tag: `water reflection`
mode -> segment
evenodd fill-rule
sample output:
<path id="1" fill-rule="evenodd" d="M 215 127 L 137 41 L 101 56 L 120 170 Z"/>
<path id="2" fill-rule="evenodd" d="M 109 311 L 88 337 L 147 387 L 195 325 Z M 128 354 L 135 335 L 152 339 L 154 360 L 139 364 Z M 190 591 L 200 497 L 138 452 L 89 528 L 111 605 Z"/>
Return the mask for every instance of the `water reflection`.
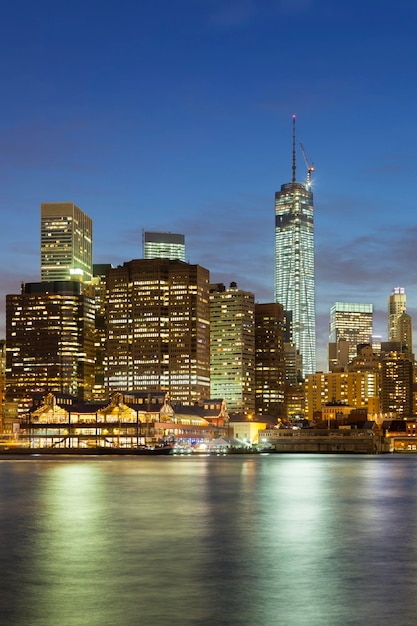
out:
<path id="1" fill-rule="evenodd" d="M 417 461 L 412 457 L 273 456 L 263 457 L 234 457 L 36 460 L 0 462 L 0 565 L 3 577 L 0 623 L 11 625 L 68 626 L 216 624 L 284 626 L 380 624 L 389 620 L 399 626 L 413 624 L 417 603 L 414 592 L 416 581 Z"/>

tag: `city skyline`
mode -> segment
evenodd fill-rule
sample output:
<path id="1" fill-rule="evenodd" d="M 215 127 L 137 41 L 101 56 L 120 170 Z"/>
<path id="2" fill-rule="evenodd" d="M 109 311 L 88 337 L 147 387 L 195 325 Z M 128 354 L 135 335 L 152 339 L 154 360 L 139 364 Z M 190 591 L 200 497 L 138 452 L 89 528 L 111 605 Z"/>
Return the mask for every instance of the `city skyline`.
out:
<path id="1" fill-rule="evenodd" d="M 141 257 L 141 230 L 183 232 L 187 242 L 187 261 L 207 267 L 212 282 L 237 283 L 240 289 L 254 292 L 257 302 L 273 302 L 274 193 L 291 176 L 291 115 L 297 114 L 297 135 L 317 169 L 314 174 L 318 370 L 326 363 L 330 308 L 335 301 L 370 302 L 374 305 L 375 333 L 387 337 L 387 297 L 397 285 L 407 290 L 407 312 L 416 319 L 417 287 L 414 252 L 416 235 L 412 183 L 417 124 L 414 118 L 415 25 L 417 9 L 413 2 L 375 8 L 374 1 L 343 3 L 336 11 L 324 1 L 270 2 L 212 0 L 206 4 L 182 0 L 175 5 L 159 0 L 149 6 L 126 1 L 117 11 L 94 1 L 82 5 L 77 0 L 68 7 L 34 6 L 26 1 L 6 8 L 3 47 L 3 79 L 7 95 L 1 103 L 1 200 L 4 228 L 0 290 L 0 337 L 4 337 L 5 294 L 18 293 L 21 282 L 39 281 L 39 207 L 42 202 L 74 202 L 93 219 L 93 262 L 119 264 Z M 299 151 L 297 170 L 303 172 L 303 158 Z"/>

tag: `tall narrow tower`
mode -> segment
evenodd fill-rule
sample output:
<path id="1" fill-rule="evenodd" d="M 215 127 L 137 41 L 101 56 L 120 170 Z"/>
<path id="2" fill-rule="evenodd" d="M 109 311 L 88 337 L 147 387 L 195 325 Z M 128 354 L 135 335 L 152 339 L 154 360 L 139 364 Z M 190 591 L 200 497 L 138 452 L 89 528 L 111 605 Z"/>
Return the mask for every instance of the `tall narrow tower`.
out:
<path id="1" fill-rule="evenodd" d="M 400 340 L 398 322 L 401 315 L 406 312 L 406 296 L 405 289 L 401 287 L 395 287 L 392 291 L 388 299 L 388 341 L 396 341 Z"/>
<path id="2" fill-rule="evenodd" d="M 303 374 L 314 373 L 316 368 L 315 296 L 314 253 L 314 224 L 313 195 L 311 191 L 311 177 L 312 167 L 308 168 L 307 183 L 296 182 L 296 136 L 295 125 L 296 119 L 294 114 L 293 122 L 292 182 L 281 185 L 281 190 L 275 193 L 275 301 L 282 304 L 286 312 L 291 311 L 292 321 L 292 341 L 301 354 L 303 361 Z"/>

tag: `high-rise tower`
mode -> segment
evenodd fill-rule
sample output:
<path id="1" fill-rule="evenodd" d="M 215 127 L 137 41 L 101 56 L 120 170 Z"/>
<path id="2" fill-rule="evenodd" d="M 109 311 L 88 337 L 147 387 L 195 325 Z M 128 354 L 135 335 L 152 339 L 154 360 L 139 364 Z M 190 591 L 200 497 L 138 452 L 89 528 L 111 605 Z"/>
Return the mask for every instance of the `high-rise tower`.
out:
<path id="1" fill-rule="evenodd" d="M 77 280 L 81 282 L 89 282 L 92 278 L 92 219 L 72 202 L 63 202 L 59 203 L 41 203 L 41 281 L 54 281 Z"/>
<path id="2" fill-rule="evenodd" d="M 106 370 L 107 388 L 111 391 L 164 391 L 169 393 L 172 400 L 191 406 L 210 395 L 210 338 L 209 271 L 198 265 L 192 265 L 178 260 L 160 259 L 140 259 L 126 262 L 121 266 L 107 270 L 106 330 L 107 334 L 106 348 L 107 354 Z"/>
<path id="3" fill-rule="evenodd" d="M 229 413 L 239 413 L 252 414 L 255 409 L 255 349 L 254 294 L 237 288 L 237 284 L 233 281 L 228 289 L 221 283 L 210 286 L 210 347 L 211 393 L 212 397 L 225 399 Z"/>
<path id="4" fill-rule="evenodd" d="M 77 281 L 46 281 L 38 283 L 22 283 L 21 295 L 6 295 L 6 403 L 16 406 L 17 413 L 26 411 L 32 402 L 34 393 L 59 392 L 76 396 L 81 400 L 91 400 L 94 380 L 94 300 L 83 293 L 83 286 Z"/>
<path id="5" fill-rule="evenodd" d="M 357 355 L 357 348 L 359 344 L 371 344 L 372 340 L 373 322 L 373 305 L 362 303 L 351 303 L 337 302 L 332 305 L 330 312 L 329 341 L 336 346 L 333 349 L 341 350 L 341 340 L 345 340 L 348 344 L 348 359 L 351 360 Z M 345 365 L 347 363 L 339 363 Z"/>
<path id="6" fill-rule="evenodd" d="M 315 372 L 316 366 L 315 298 L 314 253 L 314 226 L 313 195 L 311 189 L 311 174 L 314 168 L 307 163 L 308 175 L 306 183 L 296 182 L 296 149 L 295 116 L 293 118 L 292 182 L 283 184 L 280 191 L 275 193 L 275 289 L 274 300 L 283 305 L 285 311 L 291 311 L 292 321 L 292 341 L 303 357 L 303 374 Z"/>
<path id="7" fill-rule="evenodd" d="M 388 341 L 396 341 L 400 340 L 399 333 L 398 321 L 401 315 L 406 312 L 406 296 L 405 289 L 401 287 L 395 287 L 392 291 L 388 299 Z"/>

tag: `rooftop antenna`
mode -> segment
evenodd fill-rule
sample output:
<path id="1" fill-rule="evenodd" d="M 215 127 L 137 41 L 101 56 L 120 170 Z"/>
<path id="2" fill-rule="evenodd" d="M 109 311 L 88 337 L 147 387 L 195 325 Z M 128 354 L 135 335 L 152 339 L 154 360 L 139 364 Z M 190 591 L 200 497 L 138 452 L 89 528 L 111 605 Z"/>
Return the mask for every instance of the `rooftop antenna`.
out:
<path id="1" fill-rule="evenodd" d="M 296 183 L 296 117 L 295 113 L 292 117 L 293 123 L 293 140 L 292 159 L 292 183 Z"/>

